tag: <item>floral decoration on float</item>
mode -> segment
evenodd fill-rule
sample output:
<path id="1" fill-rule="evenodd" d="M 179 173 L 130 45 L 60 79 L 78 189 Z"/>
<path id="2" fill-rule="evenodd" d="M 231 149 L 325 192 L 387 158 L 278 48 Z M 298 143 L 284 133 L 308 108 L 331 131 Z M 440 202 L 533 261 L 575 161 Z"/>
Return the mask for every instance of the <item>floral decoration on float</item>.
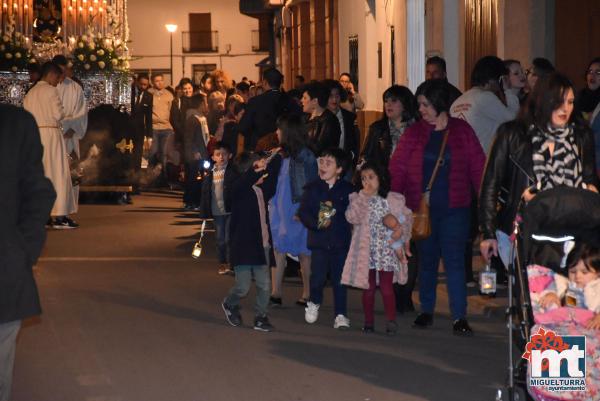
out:
<path id="1" fill-rule="evenodd" d="M 0 41 L 0 71 L 6 71 L 15 72 L 27 70 L 29 63 L 34 63 L 37 61 L 32 57 L 30 40 L 24 36 L 19 32 L 15 30 L 15 21 L 13 16 L 11 16 L 5 28 L 1 34 Z"/>

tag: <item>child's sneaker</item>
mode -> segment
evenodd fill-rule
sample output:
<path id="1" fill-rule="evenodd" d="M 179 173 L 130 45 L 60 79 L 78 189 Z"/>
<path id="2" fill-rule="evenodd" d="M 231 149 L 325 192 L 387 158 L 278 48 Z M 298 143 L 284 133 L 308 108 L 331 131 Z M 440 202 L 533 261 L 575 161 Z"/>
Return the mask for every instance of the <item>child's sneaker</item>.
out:
<path id="1" fill-rule="evenodd" d="M 270 299 L 270 306 L 273 307 L 282 307 L 282 298 L 280 297 L 275 297 L 271 296 Z"/>
<path id="2" fill-rule="evenodd" d="M 219 273 L 220 275 L 235 276 L 235 271 L 232 269 L 230 264 L 228 263 L 223 263 L 219 265 Z"/>
<path id="3" fill-rule="evenodd" d="M 273 330 L 274 328 L 270 323 L 267 316 L 263 316 L 256 316 L 256 317 L 254 321 L 254 330 L 262 331 L 265 332 L 269 332 Z"/>
<path id="4" fill-rule="evenodd" d="M 374 327 L 371 325 L 364 325 L 362 330 L 364 334 L 374 333 Z"/>
<path id="5" fill-rule="evenodd" d="M 311 324 L 316 322 L 318 318 L 320 304 L 315 304 L 309 301 L 305 309 L 305 318 L 306 322 Z"/>
<path id="6" fill-rule="evenodd" d="M 225 313 L 226 318 L 228 322 L 231 326 L 239 326 L 242 324 L 242 320 L 241 315 L 239 312 L 239 307 L 229 306 L 224 300 L 221 305 L 223 310 Z"/>
<path id="7" fill-rule="evenodd" d="M 346 329 L 350 328 L 350 323 L 349 319 L 345 316 L 341 314 L 338 314 L 335 319 L 333 327 L 336 329 Z"/>
<path id="8" fill-rule="evenodd" d="M 386 334 L 390 336 L 394 336 L 397 332 L 398 326 L 396 322 L 397 321 L 388 321 L 386 325 Z"/>

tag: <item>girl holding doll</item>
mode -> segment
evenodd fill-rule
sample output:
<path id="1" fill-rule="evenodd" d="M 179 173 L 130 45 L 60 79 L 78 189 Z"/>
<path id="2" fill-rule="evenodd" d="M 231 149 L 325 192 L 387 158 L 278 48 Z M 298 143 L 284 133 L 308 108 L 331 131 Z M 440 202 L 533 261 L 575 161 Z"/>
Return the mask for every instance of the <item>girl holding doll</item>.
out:
<path id="1" fill-rule="evenodd" d="M 368 162 L 360 167 L 361 191 L 350 194 L 350 203 L 346 213 L 346 218 L 353 226 L 353 233 L 349 252 L 345 263 L 341 281 L 343 284 L 363 289 L 362 301 L 365 315 L 364 333 L 374 332 L 374 300 L 376 288 L 379 287 L 382 294 L 387 322 L 385 331 L 389 335 L 393 335 L 397 332 L 395 300 L 393 283 L 405 283 L 407 279 L 407 256 L 410 256 L 408 249 L 412 224 L 412 212 L 406 207 L 404 195 L 390 191 L 390 182 L 387 172 L 376 164 Z"/>

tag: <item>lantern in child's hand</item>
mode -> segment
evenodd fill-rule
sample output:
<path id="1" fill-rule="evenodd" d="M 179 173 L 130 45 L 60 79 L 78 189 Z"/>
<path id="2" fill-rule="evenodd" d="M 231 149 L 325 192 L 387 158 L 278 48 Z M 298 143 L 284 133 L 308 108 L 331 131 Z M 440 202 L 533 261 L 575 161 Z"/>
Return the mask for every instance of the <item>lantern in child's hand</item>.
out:
<path id="1" fill-rule="evenodd" d="M 194 247 L 192 253 L 192 257 L 196 259 L 200 258 L 200 257 L 202 253 L 202 239 L 204 235 L 205 231 L 206 224 L 206 220 L 203 220 L 201 227 L 200 236 L 198 240 L 194 245 Z"/>

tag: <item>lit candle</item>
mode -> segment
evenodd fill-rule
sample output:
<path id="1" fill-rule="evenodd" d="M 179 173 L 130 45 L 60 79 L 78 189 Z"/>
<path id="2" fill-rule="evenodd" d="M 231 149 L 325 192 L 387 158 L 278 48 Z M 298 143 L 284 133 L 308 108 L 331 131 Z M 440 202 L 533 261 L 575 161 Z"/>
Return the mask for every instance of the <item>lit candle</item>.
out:
<path id="1" fill-rule="evenodd" d="M 77 15 L 78 21 L 79 33 L 80 35 L 83 34 L 84 30 L 83 11 L 83 7 L 81 6 L 79 6 L 78 13 L 78 17 Z"/>
<path id="2" fill-rule="evenodd" d="M 8 5 L 5 1 L 3 4 L 2 11 L 2 31 L 4 31 L 6 27 L 8 18 Z"/>
<path id="3" fill-rule="evenodd" d="M 102 36 L 105 36 L 106 33 L 104 27 L 104 21 L 103 8 L 101 7 L 100 6 L 98 10 L 99 14 L 99 25 Z"/>
<path id="4" fill-rule="evenodd" d="M 24 16 L 23 15 L 24 28 L 23 30 L 25 35 L 28 36 L 29 34 L 29 7 L 27 3 L 25 3 L 23 7 L 24 8 L 23 12 Z"/>

